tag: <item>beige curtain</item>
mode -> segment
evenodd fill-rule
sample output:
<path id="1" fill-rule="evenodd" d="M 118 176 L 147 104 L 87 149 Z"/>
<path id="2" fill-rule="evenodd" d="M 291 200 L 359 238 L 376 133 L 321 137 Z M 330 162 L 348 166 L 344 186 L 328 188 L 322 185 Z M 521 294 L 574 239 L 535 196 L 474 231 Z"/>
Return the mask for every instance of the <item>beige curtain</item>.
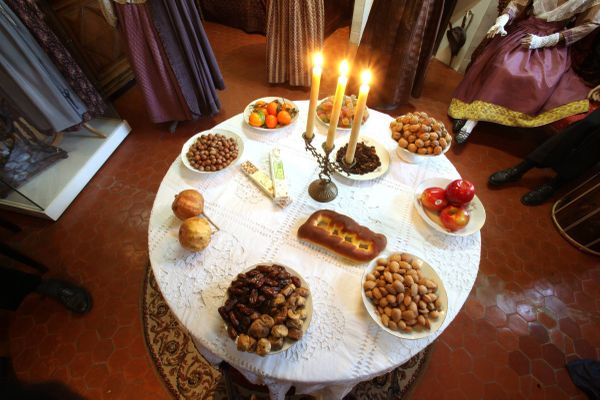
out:
<path id="1" fill-rule="evenodd" d="M 267 27 L 267 59 L 268 83 L 282 83 L 288 81 L 291 86 L 310 86 L 310 54 L 322 48 L 324 25 L 324 0 L 272 0 L 268 2 Z"/>

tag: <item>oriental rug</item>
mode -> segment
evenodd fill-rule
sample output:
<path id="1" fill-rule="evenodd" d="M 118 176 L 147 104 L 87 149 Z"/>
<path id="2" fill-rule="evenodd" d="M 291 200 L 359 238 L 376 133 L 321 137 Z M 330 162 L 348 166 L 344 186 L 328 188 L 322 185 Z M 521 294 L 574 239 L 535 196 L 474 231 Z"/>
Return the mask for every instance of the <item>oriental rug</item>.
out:
<path id="1" fill-rule="evenodd" d="M 148 267 L 145 275 L 142 296 L 142 314 L 144 334 L 147 347 L 159 376 L 174 399 L 183 400 L 201 399 L 212 400 L 227 400 L 226 384 L 219 369 L 206 361 L 197 350 L 188 332 L 178 321 L 167 305 L 158 287 L 150 267 Z M 346 396 L 345 400 L 367 400 L 407 399 L 418 378 L 426 368 L 429 357 L 431 345 L 404 364 L 391 372 L 358 385 Z M 237 398 L 244 399 L 254 398 L 260 400 L 269 398 L 266 388 L 261 391 L 234 378 L 230 386 L 236 392 Z M 290 395 L 285 398 L 291 400 L 312 399 L 312 396 L 298 395 Z"/>

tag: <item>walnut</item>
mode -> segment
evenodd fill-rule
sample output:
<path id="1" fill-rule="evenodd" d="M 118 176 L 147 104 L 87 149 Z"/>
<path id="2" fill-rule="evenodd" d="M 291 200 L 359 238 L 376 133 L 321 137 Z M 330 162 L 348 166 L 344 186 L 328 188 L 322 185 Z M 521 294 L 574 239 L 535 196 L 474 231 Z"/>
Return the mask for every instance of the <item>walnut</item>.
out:
<path id="1" fill-rule="evenodd" d="M 238 336 L 237 343 L 237 349 L 241 351 L 253 352 L 256 345 L 256 340 L 252 337 L 249 336 L 245 334 L 241 334 Z"/>
<path id="2" fill-rule="evenodd" d="M 299 340 L 302 336 L 303 334 L 301 329 L 291 328 L 288 332 L 288 338 L 295 340 Z"/>
<path id="3" fill-rule="evenodd" d="M 299 319 L 288 319 L 285 321 L 285 325 L 289 328 L 294 329 L 301 329 L 303 324 L 303 322 L 302 320 L 298 318 Z M 288 331 L 288 336 L 289 334 L 289 329 Z"/>
<path id="4" fill-rule="evenodd" d="M 273 303 L 271 303 L 275 306 L 278 306 L 284 304 L 286 301 L 286 299 L 284 295 L 280 293 L 273 299 Z"/>
<path id="5" fill-rule="evenodd" d="M 296 288 L 297 287 L 293 284 L 289 284 L 284 288 L 282 289 L 280 293 L 287 297 L 291 295 L 294 291 Z"/>
<path id="6" fill-rule="evenodd" d="M 285 325 L 279 324 L 281 325 L 276 325 L 272 327 L 271 331 L 271 335 L 276 338 L 283 338 L 287 336 L 288 334 L 288 329 Z"/>
<path id="7" fill-rule="evenodd" d="M 275 325 L 274 319 L 271 316 L 266 314 L 262 314 L 260 317 L 260 318 L 265 324 L 269 329 Z"/>
<path id="8" fill-rule="evenodd" d="M 270 352 L 271 348 L 271 343 L 268 339 L 264 338 L 262 338 L 257 342 L 256 353 L 261 356 L 264 356 Z"/>
<path id="9" fill-rule="evenodd" d="M 304 287 L 300 287 L 295 290 L 295 293 L 305 298 L 309 296 L 310 294 L 310 292 L 308 288 Z"/>
<path id="10" fill-rule="evenodd" d="M 267 325 L 261 315 L 261 318 L 254 320 L 250 326 L 248 330 L 248 334 L 253 337 L 258 338 L 264 338 L 268 336 L 270 332 L 271 327 Z"/>
<path id="11" fill-rule="evenodd" d="M 284 340 L 286 340 L 282 337 L 279 337 L 269 336 L 268 339 L 271 344 L 271 351 L 276 351 L 282 349 L 284 344 Z"/>

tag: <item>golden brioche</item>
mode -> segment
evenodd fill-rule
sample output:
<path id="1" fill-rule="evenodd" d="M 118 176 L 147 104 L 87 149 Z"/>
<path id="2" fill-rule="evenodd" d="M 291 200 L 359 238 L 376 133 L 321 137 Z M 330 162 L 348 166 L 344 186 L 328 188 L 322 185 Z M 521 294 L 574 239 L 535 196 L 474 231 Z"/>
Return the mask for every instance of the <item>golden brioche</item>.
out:
<path id="1" fill-rule="evenodd" d="M 378 234 L 359 224 L 351 218 L 331 210 L 319 210 L 312 214 L 304 224 L 302 224 L 298 230 L 298 237 L 326 248 L 344 257 L 360 262 L 367 262 L 375 258 L 380 252 L 384 250 L 387 244 L 387 238 L 382 234 Z"/>

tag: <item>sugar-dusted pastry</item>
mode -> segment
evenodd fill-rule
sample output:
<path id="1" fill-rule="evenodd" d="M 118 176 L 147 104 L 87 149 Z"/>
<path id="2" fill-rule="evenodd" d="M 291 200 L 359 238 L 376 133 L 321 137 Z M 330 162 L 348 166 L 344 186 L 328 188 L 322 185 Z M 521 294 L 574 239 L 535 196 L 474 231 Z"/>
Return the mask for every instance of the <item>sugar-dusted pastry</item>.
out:
<path id="1" fill-rule="evenodd" d="M 367 262 L 373 259 L 384 250 L 387 244 L 387 239 L 383 234 L 379 234 L 372 231 L 368 228 L 361 225 L 349 217 L 331 210 L 319 210 L 312 214 L 308 219 L 298 230 L 298 237 L 326 248 L 344 257 L 360 262 Z"/>

